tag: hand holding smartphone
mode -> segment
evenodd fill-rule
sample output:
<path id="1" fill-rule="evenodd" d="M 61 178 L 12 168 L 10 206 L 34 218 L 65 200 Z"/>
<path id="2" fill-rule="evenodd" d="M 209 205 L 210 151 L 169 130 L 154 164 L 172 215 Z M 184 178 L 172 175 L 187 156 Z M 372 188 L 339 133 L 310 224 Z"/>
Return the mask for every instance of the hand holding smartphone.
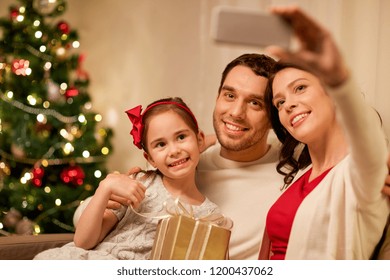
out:
<path id="1" fill-rule="evenodd" d="M 212 11 L 211 26 L 211 36 L 216 42 L 227 43 L 265 47 L 271 45 L 277 45 L 284 48 L 289 48 L 292 36 L 292 27 L 280 17 L 275 15 L 257 10 L 245 8 L 225 6 L 218 6 Z"/>

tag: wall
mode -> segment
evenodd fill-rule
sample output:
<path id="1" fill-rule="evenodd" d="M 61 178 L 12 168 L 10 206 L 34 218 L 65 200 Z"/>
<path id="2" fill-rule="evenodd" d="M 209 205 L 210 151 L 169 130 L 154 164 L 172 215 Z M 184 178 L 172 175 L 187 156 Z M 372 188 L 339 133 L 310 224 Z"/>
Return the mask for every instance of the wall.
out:
<path id="1" fill-rule="evenodd" d="M 277 1 L 253 0 L 117 0 L 82 1 L 68 0 L 68 10 L 64 17 L 72 27 L 79 31 L 81 46 L 80 51 L 86 54 L 85 68 L 90 73 L 91 81 L 90 92 L 95 110 L 102 113 L 105 123 L 113 127 L 115 131 L 114 147 L 115 151 L 109 162 L 110 169 L 124 172 L 135 165 L 143 167 L 145 163 L 140 151 L 132 145 L 132 140 L 129 135 L 131 127 L 124 111 L 138 104 L 145 106 L 155 99 L 170 96 L 182 96 L 198 117 L 200 125 L 207 133 L 212 133 L 212 111 L 222 70 L 227 63 L 242 53 L 263 51 L 252 47 L 215 44 L 209 37 L 210 17 L 212 8 L 219 5 L 241 6 L 264 10 L 273 4 L 297 3 L 332 31 L 358 81 L 367 99 L 382 115 L 386 132 L 390 135 L 390 96 L 387 92 L 387 81 L 390 71 L 390 0 L 330 0 L 326 1 L 318 0 Z M 8 15 L 8 7 L 15 0 L 0 0 L 0 16 Z"/>

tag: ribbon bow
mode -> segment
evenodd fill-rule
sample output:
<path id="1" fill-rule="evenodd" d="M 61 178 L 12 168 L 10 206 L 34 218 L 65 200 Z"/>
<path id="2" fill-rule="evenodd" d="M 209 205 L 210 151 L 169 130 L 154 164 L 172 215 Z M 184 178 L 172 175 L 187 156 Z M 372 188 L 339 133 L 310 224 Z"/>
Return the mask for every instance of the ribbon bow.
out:
<path id="1" fill-rule="evenodd" d="M 171 204 L 166 200 L 165 205 L 166 210 L 171 216 L 175 216 L 182 215 L 192 219 L 211 223 L 211 224 L 227 229 L 231 229 L 233 225 L 233 221 L 222 214 L 217 212 L 213 212 L 203 216 L 199 217 L 195 217 L 194 215 L 192 206 L 189 204 L 183 204 L 177 197 L 172 204 L 172 201 Z"/>
<path id="2" fill-rule="evenodd" d="M 135 107 L 126 111 L 127 114 L 133 126 L 132 130 L 130 132 L 133 138 L 133 141 L 134 145 L 140 149 L 142 149 L 141 140 L 143 128 L 141 110 L 142 112 L 142 107 L 143 106 L 139 105 Z"/>
<path id="3" fill-rule="evenodd" d="M 130 206 L 136 214 L 145 218 L 159 219 L 163 219 L 168 218 L 173 216 L 177 216 L 181 215 L 190 218 L 194 220 L 208 222 L 213 225 L 221 227 L 227 229 L 231 229 L 233 226 L 233 221 L 229 218 L 225 217 L 222 213 L 210 213 L 204 216 L 200 217 L 195 217 L 193 211 L 192 205 L 182 203 L 177 197 L 174 201 L 168 200 L 164 202 L 164 211 L 157 213 L 140 213 L 135 210 L 132 206 Z"/>

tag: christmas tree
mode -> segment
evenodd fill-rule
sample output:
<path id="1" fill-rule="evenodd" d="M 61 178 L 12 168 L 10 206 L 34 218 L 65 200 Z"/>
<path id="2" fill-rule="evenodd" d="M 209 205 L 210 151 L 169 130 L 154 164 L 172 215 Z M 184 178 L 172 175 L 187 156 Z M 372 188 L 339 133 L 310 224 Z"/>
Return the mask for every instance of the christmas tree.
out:
<path id="1" fill-rule="evenodd" d="M 89 83 L 89 77 L 82 67 L 83 55 L 76 53 L 79 46 L 78 33 L 65 21 L 59 18 L 66 10 L 66 0 L 20 0 L 9 8 L 9 16 L 0 20 L 0 233 L 32 234 L 62 232 L 70 232 L 74 230 L 72 221 L 74 210 L 83 199 L 93 194 L 100 181 L 106 174 L 106 160 L 112 149 L 110 143 L 113 132 L 108 128 L 104 128 L 101 122 L 102 118 L 100 114 L 93 112 L 91 99 L 87 90 Z"/>

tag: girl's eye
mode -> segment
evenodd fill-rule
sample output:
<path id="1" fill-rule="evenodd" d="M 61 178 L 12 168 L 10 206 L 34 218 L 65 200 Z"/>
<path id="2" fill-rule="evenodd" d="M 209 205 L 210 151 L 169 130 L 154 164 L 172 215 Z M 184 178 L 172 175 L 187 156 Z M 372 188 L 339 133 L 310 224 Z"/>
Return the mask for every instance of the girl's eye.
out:
<path id="1" fill-rule="evenodd" d="M 187 137 L 186 136 L 185 134 L 182 134 L 178 135 L 178 137 L 179 140 L 183 140 Z"/>
<path id="2" fill-rule="evenodd" d="M 165 146 L 165 143 L 163 142 L 160 142 L 156 143 L 155 147 L 157 148 L 161 148 Z"/>

